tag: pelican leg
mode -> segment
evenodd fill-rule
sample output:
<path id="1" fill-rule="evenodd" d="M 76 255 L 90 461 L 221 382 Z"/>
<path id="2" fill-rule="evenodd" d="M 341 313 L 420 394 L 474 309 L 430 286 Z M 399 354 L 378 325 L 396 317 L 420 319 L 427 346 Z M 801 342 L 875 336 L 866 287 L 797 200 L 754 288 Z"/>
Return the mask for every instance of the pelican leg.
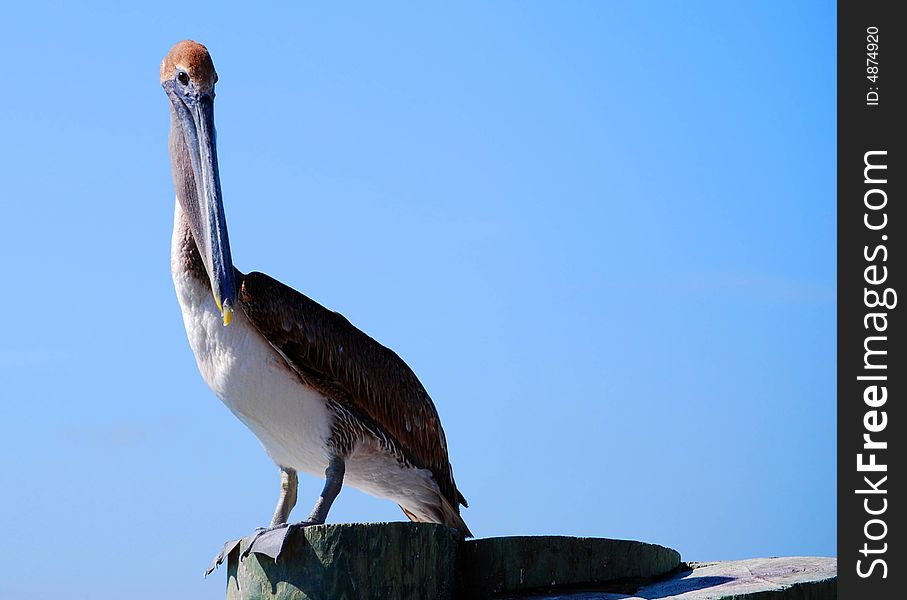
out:
<path id="1" fill-rule="evenodd" d="M 270 525 L 270 529 L 287 523 L 290 514 L 296 503 L 297 499 L 298 481 L 297 472 L 293 469 L 286 467 L 281 467 L 281 491 L 277 505 L 272 519 Z"/>
<path id="2" fill-rule="evenodd" d="M 345 464 L 342 458 L 335 456 L 331 458 L 325 473 L 326 481 L 322 492 L 315 504 L 309 517 L 302 522 L 287 525 L 286 520 L 296 500 L 296 474 L 294 470 L 289 480 L 287 476 L 287 470 L 282 470 L 282 493 L 270 527 L 256 533 L 241 558 L 245 558 L 252 552 L 268 556 L 276 561 L 284 545 L 288 534 L 292 528 L 323 524 L 334 500 L 341 490 L 345 471 Z M 292 490 L 292 499 L 289 498 L 288 488 Z"/>
<path id="3" fill-rule="evenodd" d="M 345 464 L 342 458 L 336 456 L 331 458 L 328 466 L 325 472 L 326 481 L 322 492 L 320 496 L 317 500 L 308 519 L 295 525 L 302 526 L 323 524 L 334 501 L 341 490 L 345 473 Z"/>

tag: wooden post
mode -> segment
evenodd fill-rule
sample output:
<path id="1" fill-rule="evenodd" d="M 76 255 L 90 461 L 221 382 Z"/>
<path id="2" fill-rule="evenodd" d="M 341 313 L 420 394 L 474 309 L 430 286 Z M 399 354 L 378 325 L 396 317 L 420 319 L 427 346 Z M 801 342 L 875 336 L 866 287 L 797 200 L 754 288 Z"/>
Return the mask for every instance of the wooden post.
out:
<path id="1" fill-rule="evenodd" d="M 227 600 L 273 600 L 419 598 L 454 599 L 456 582 L 455 571 L 459 537 L 455 532 L 444 526 L 401 522 L 393 523 L 324 525 L 297 529 L 290 532 L 285 546 L 276 563 L 268 557 L 254 554 L 241 561 L 240 556 L 248 545 L 247 539 L 228 556 Z"/>
<path id="2" fill-rule="evenodd" d="M 657 545 L 633 541 L 558 536 L 506 537 L 462 541 L 454 531 L 439 524 L 389 523 L 323 525 L 292 530 L 277 562 L 256 553 L 240 561 L 241 553 L 249 546 L 246 540 L 228 556 L 227 600 L 410 599 L 471 600 L 485 598 L 564 598 L 577 591 L 583 599 L 606 597 L 604 593 L 634 594 L 651 598 L 681 595 L 686 600 L 768 598 L 783 600 L 823 600 L 836 598 L 836 560 L 832 558 L 781 558 L 685 565 L 676 551 Z"/>

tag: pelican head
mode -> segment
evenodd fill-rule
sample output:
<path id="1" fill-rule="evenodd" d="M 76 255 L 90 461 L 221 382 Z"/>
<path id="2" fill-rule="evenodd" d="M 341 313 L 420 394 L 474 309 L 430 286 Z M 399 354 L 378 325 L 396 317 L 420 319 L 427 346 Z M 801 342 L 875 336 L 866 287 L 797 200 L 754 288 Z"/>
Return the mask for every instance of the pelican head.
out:
<path id="1" fill-rule="evenodd" d="M 217 159 L 213 107 L 217 77 L 212 60 L 205 46 L 188 40 L 177 43 L 162 61 L 160 71 L 160 81 L 171 102 L 170 153 L 174 182 L 178 199 L 189 220 L 191 231 L 207 271 L 213 296 L 222 314 L 225 326 L 230 323 L 236 296 L 234 272 L 223 206 Z"/>

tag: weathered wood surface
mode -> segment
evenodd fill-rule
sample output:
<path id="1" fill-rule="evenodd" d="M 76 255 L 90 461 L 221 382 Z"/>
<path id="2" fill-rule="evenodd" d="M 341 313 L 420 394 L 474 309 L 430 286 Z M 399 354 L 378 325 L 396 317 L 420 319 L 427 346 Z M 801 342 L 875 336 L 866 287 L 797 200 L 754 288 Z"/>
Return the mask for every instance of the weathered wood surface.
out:
<path id="1" fill-rule="evenodd" d="M 440 525 L 404 523 L 382 523 L 378 524 L 351 524 L 315 526 L 293 530 L 288 536 L 287 544 L 276 562 L 267 557 L 253 554 L 240 562 L 240 555 L 248 546 L 247 539 L 228 556 L 227 600 L 284 600 L 384 598 L 437 598 L 443 600 L 454 598 L 456 582 L 455 571 L 459 538 L 452 530 Z"/>
<path id="2" fill-rule="evenodd" d="M 241 562 L 240 555 L 248 546 L 247 539 L 228 556 L 228 600 L 292 600 L 356 598 L 408 598 L 469 599 L 535 591 L 590 589 L 636 589 L 643 583 L 674 570 L 680 563 L 679 553 L 664 547 L 632 541 L 554 536 L 546 537 L 508 537 L 461 541 L 453 531 L 441 525 L 404 523 L 344 524 L 310 527 L 292 531 L 278 562 L 254 553 Z"/>
<path id="3" fill-rule="evenodd" d="M 667 579 L 647 585 L 632 594 L 619 594 L 590 592 L 567 594 L 530 595 L 531 600 L 717 600 L 835 600 L 837 596 L 837 560 L 833 558 L 809 557 L 784 557 L 692 564 L 692 570 L 687 570 Z"/>

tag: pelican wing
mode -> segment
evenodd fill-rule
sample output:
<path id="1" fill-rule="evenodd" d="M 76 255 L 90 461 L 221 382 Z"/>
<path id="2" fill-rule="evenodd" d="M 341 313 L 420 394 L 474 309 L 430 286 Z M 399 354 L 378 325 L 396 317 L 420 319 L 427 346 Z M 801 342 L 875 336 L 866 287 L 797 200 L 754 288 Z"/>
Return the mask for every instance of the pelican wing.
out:
<path id="1" fill-rule="evenodd" d="M 414 466 L 431 470 L 443 496 L 454 506 L 467 504 L 456 487 L 449 461 L 445 436 L 434 404 L 415 374 L 398 355 L 355 327 L 341 314 L 327 309 L 303 294 L 262 273 L 254 272 L 240 277 L 239 305 L 255 327 L 286 360 L 288 364 L 305 382 L 328 392 L 329 397 L 390 439 Z"/>

